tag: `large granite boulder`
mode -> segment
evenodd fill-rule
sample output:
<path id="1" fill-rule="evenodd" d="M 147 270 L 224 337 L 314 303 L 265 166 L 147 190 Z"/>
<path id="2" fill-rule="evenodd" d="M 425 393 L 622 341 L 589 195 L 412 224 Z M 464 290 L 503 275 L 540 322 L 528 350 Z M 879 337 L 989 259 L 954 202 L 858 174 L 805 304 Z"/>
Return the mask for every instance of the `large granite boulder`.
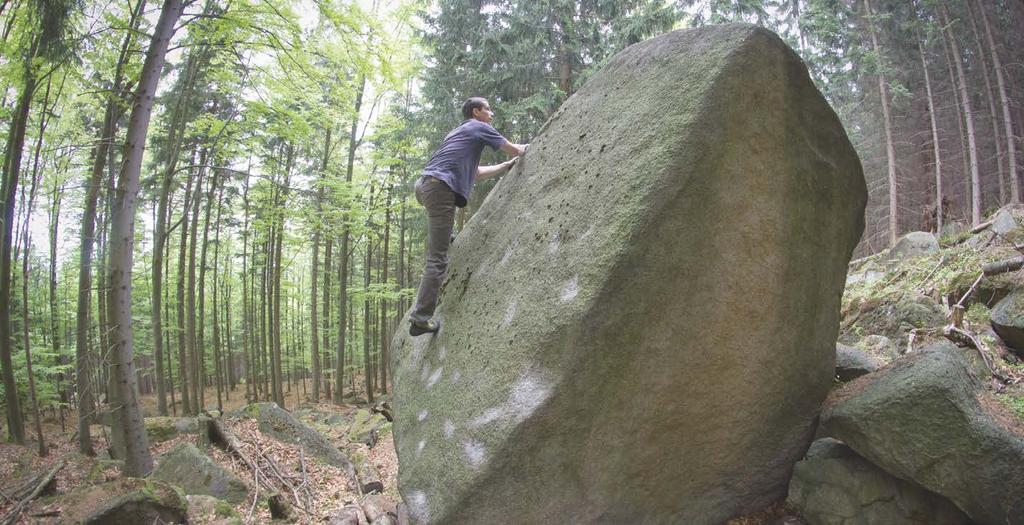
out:
<path id="1" fill-rule="evenodd" d="M 182 488 L 186 495 L 209 495 L 236 504 L 246 501 L 248 494 L 248 487 L 238 476 L 222 467 L 191 443 L 182 443 L 169 451 L 161 457 L 158 465 L 151 475 L 153 479 L 161 480 Z"/>
<path id="2" fill-rule="evenodd" d="M 888 367 L 849 383 L 831 396 L 822 415 L 822 432 L 844 442 L 862 456 L 891 474 L 919 485 L 949 499 L 979 524 L 1024 525 L 1024 437 L 1021 432 L 1024 426 L 987 394 L 956 346 L 942 342 L 907 355 Z"/>
<path id="3" fill-rule="evenodd" d="M 850 255 L 862 231 L 866 191 L 860 163 L 838 119 L 810 80 L 803 62 L 774 34 L 761 28 L 739 24 L 672 32 L 625 49 L 557 110 L 516 168 L 496 185 L 455 243 L 436 315 L 443 323 L 439 334 L 412 338 L 401 331 L 394 340 L 394 418 L 400 490 L 416 523 L 644 522 L 713 523 L 762 508 L 784 496 L 791 469 L 809 444 L 816 416 L 832 382 L 840 301 Z"/>
<path id="4" fill-rule="evenodd" d="M 972 522 L 949 500 L 906 481 L 894 477 L 867 461 L 841 442 L 830 438 L 823 438 L 813 443 L 805 459 L 797 463 L 789 487 L 788 503 L 809 523 L 817 525 L 966 525 Z"/>

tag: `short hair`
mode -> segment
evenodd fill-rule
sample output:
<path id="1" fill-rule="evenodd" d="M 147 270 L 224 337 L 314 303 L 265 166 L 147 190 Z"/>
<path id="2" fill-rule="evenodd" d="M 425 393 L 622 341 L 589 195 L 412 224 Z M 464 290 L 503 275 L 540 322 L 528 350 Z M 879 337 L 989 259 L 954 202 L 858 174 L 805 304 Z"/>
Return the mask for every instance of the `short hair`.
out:
<path id="1" fill-rule="evenodd" d="M 488 104 L 487 100 L 481 97 L 470 97 L 462 104 L 462 114 L 465 119 L 469 119 L 473 118 L 473 110 L 487 106 Z"/>

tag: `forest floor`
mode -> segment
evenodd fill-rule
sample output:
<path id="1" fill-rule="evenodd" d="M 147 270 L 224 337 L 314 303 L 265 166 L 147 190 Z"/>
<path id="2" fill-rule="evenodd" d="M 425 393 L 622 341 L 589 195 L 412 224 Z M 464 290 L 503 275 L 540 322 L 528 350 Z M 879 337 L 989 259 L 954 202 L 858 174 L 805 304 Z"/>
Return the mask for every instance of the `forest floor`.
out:
<path id="1" fill-rule="evenodd" d="M 117 479 L 120 475 L 118 463 L 105 458 L 108 445 L 103 434 L 93 431 L 93 445 L 99 456 L 87 457 L 77 452 L 77 413 L 67 411 L 63 429 L 57 414 L 44 414 L 42 425 L 50 454 L 40 459 L 33 430 L 26 447 L 0 442 L 0 523 L 6 523 L 5 518 L 15 505 L 8 496 L 26 480 L 64 461 L 64 465 L 56 475 L 53 496 L 37 498 L 24 507 L 13 524 L 65 523 L 78 510 L 61 508 L 68 501 L 60 496 Z M 346 487 L 343 471 L 303 453 L 300 446 L 280 441 L 261 433 L 255 420 L 245 417 L 232 417 L 232 411 L 246 407 L 244 386 L 223 403 L 225 414 L 220 420 L 243 444 L 251 455 L 258 458 L 265 470 L 258 475 L 263 476 L 276 469 L 282 478 L 275 480 L 292 504 L 293 523 L 323 523 L 346 505 L 358 505 L 360 497 L 351 487 Z M 364 408 L 353 404 L 301 403 L 294 394 L 303 390 L 299 387 L 286 395 L 286 408 L 296 413 L 303 422 L 315 428 L 333 444 L 352 454 L 363 454 L 377 470 L 384 488 L 385 507 L 392 511 L 400 500 L 397 489 L 397 460 L 389 425 L 373 447 L 347 441 L 346 432 L 357 410 Z M 205 440 L 195 433 L 180 433 L 168 439 L 150 444 L 153 457 L 158 464 L 162 454 L 183 443 L 191 443 L 203 450 L 213 461 L 240 477 L 250 488 L 248 500 L 233 507 L 241 519 L 222 522 L 254 524 L 270 522 L 270 510 L 263 500 L 267 492 L 266 479 L 258 483 L 252 470 L 226 452 L 214 446 L 205 446 Z M 155 398 L 143 395 L 142 404 L 147 415 L 155 415 Z M 205 394 L 208 405 L 216 405 L 216 390 L 209 388 Z M 336 424 L 327 424 L 326 419 L 332 417 Z M 205 523 L 223 523 L 219 521 L 201 521 Z"/>

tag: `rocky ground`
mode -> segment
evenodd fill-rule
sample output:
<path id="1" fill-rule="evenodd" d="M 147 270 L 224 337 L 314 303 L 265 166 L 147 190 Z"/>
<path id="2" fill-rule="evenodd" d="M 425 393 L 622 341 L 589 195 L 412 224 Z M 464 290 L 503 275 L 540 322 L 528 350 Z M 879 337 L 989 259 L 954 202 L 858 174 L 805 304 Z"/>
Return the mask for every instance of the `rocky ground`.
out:
<path id="1" fill-rule="evenodd" d="M 397 463 L 385 405 L 300 404 L 285 411 L 272 404 L 245 405 L 238 400 L 227 405 L 224 415 L 214 411 L 197 418 L 148 417 L 146 421 L 156 468 L 146 481 L 126 482 L 119 475 L 119 461 L 110 458 L 109 431 L 101 425 L 93 425 L 92 438 L 99 456 L 93 459 L 76 454 L 73 430 L 61 432 L 59 422 L 50 417 L 45 424 L 51 450 L 47 458 L 38 458 L 33 448 L 0 444 L 0 484 L 3 488 L 0 523 L 131 523 L 178 522 L 232 524 L 266 523 L 278 517 L 294 523 L 379 524 L 398 523 Z M 33 488 L 41 483 L 40 476 L 59 467 L 52 483 L 19 511 L 15 502 L 23 498 L 21 486 Z"/>

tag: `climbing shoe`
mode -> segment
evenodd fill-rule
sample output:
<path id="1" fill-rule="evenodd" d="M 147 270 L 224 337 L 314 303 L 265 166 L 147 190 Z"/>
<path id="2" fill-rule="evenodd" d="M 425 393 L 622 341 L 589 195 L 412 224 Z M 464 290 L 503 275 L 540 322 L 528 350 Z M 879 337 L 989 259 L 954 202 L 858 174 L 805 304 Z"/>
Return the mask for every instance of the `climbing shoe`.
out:
<path id="1" fill-rule="evenodd" d="M 410 325 L 409 332 L 411 336 L 418 336 L 427 333 L 436 333 L 440 328 L 440 323 L 433 320 L 429 320 L 425 322 L 410 321 Z"/>

